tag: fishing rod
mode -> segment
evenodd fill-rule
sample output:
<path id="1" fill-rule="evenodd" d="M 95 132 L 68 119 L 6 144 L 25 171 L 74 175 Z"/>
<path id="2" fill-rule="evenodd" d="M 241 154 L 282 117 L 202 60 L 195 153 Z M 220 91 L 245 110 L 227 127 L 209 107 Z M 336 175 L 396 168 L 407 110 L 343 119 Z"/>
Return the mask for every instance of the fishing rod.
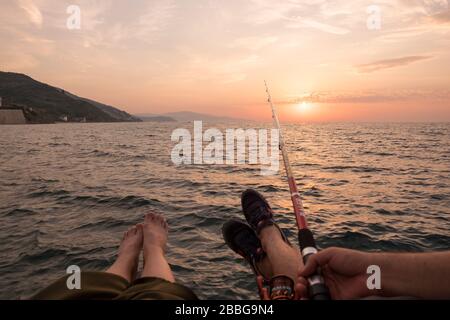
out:
<path id="1" fill-rule="evenodd" d="M 273 103 L 267 82 L 265 80 L 265 85 L 269 103 L 271 107 L 273 120 L 276 128 L 279 132 L 279 145 L 282 155 L 285 169 L 288 180 L 291 196 L 298 229 L 298 239 L 303 261 L 305 265 L 310 257 L 318 252 L 315 242 L 313 234 L 308 227 L 305 213 L 301 197 L 297 187 L 289 159 L 276 108 Z M 319 268 L 313 275 L 308 278 L 309 286 L 309 295 L 312 300 L 331 300 L 330 295 Z"/>

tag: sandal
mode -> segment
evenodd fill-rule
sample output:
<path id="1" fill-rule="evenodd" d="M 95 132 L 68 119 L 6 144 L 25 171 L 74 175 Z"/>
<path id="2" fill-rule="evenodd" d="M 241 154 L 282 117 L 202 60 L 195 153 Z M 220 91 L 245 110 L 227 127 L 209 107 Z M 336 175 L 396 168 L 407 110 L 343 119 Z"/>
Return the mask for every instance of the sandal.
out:
<path id="1" fill-rule="evenodd" d="M 291 245 L 288 239 L 284 233 L 281 229 L 275 222 L 273 216 L 273 212 L 269 204 L 265 198 L 261 194 L 254 190 L 250 189 L 243 192 L 241 199 L 242 208 L 246 219 L 248 223 L 253 229 L 258 236 L 263 228 L 270 226 L 275 226 L 279 230 L 281 235 L 283 239 L 287 244 Z"/>
<path id="2" fill-rule="evenodd" d="M 235 252 L 244 258 L 250 265 L 252 269 L 257 276 L 263 276 L 266 280 L 266 278 L 258 268 L 257 264 L 265 255 L 260 241 L 253 229 L 241 220 L 230 220 L 223 225 L 222 230 L 223 237 L 227 245 Z"/>

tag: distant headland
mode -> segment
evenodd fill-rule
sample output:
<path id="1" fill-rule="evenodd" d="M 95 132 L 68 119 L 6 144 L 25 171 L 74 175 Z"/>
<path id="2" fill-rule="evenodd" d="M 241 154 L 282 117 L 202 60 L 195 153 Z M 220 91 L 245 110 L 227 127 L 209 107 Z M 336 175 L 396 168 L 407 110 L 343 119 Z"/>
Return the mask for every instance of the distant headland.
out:
<path id="1" fill-rule="evenodd" d="M 119 109 L 88 99 L 79 97 L 64 90 L 44 83 L 39 82 L 26 75 L 17 73 L 5 72 L 0 72 L 0 95 L 1 99 L 0 114 L 0 124 L 20 124 L 24 122 L 35 124 L 65 122 L 142 122 L 140 118 L 131 115 Z M 23 117 L 19 116 L 22 111 Z"/>
<path id="2" fill-rule="evenodd" d="M 136 114 L 135 117 L 137 117 L 144 121 L 170 122 L 178 121 L 179 122 L 203 121 L 210 122 L 220 122 L 237 121 L 241 121 L 244 119 L 233 118 L 220 116 L 216 116 L 208 114 L 194 112 L 188 111 L 182 111 L 178 112 L 173 112 L 161 114 Z"/>

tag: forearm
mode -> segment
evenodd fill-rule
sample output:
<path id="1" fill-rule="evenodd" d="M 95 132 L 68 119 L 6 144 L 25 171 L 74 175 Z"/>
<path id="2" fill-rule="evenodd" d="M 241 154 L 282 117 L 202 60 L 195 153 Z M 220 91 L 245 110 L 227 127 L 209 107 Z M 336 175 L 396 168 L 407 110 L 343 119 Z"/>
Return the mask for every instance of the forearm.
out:
<path id="1" fill-rule="evenodd" d="M 381 280 L 382 292 L 384 296 L 409 296 L 426 299 L 450 299 L 450 252 L 439 252 L 440 253 L 399 254 L 379 253 L 373 254 L 370 260 L 381 268 Z"/>

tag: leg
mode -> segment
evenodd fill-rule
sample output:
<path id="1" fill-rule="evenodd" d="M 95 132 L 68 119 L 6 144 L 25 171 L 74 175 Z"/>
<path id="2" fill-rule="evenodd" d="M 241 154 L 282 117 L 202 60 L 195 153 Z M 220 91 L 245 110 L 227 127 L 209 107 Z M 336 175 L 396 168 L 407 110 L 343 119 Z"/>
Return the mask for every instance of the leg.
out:
<path id="1" fill-rule="evenodd" d="M 142 273 L 142 277 L 151 277 L 163 279 L 168 281 L 174 283 L 175 279 L 168 263 L 165 257 L 165 249 L 167 241 L 168 231 L 168 226 L 166 221 L 163 216 L 154 213 L 150 213 L 145 216 L 143 228 L 144 240 L 143 250 L 144 258 L 144 268 Z"/>
<path id="2" fill-rule="evenodd" d="M 290 277 L 292 280 L 297 281 L 297 276 L 299 268 L 303 266 L 300 255 L 297 249 L 291 247 L 285 242 L 284 242 L 279 230 L 274 226 L 269 226 L 261 229 L 259 236 L 264 250 L 267 254 L 273 275 L 274 276 L 284 275 Z"/>
<path id="3" fill-rule="evenodd" d="M 133 281 L 136 275 L 139 259 L 139 255 L 142 248 L 143 242 L 143 234 L 142 225 L 136 225 L 128 230 L 124 235 L 119 250 L 118 258 L 115 262 L 106 272 L 117 275 L 125 279 L 129 282 Z"/>
<path id="4" fill-rule="evenodd" d="M 267 200 L 261 194 L 254 190 L 249 189 L 242 193 L 241 202 L 244 215 L 249 225 L 255 230 L 259 237 L 263 249 L 266 253 L 270 262 L 273 276 L 277 276 L 284 275 L 290 277 L 293 281 L 297 281 L 297 273 L 301 264 L 299 252 L 284 241 L 280 231 L 275 225 L 273 212 Z"/>
<path id="5" fill-rule="evenodd" d="M 263 276 L 267 279 L 271 279 L 274 275 L 274 274 L 271 262 L 269 256 L 265 256 L 261 261 L 257 262 L 257 266 L 258 268 L 261 272 Z"/>

